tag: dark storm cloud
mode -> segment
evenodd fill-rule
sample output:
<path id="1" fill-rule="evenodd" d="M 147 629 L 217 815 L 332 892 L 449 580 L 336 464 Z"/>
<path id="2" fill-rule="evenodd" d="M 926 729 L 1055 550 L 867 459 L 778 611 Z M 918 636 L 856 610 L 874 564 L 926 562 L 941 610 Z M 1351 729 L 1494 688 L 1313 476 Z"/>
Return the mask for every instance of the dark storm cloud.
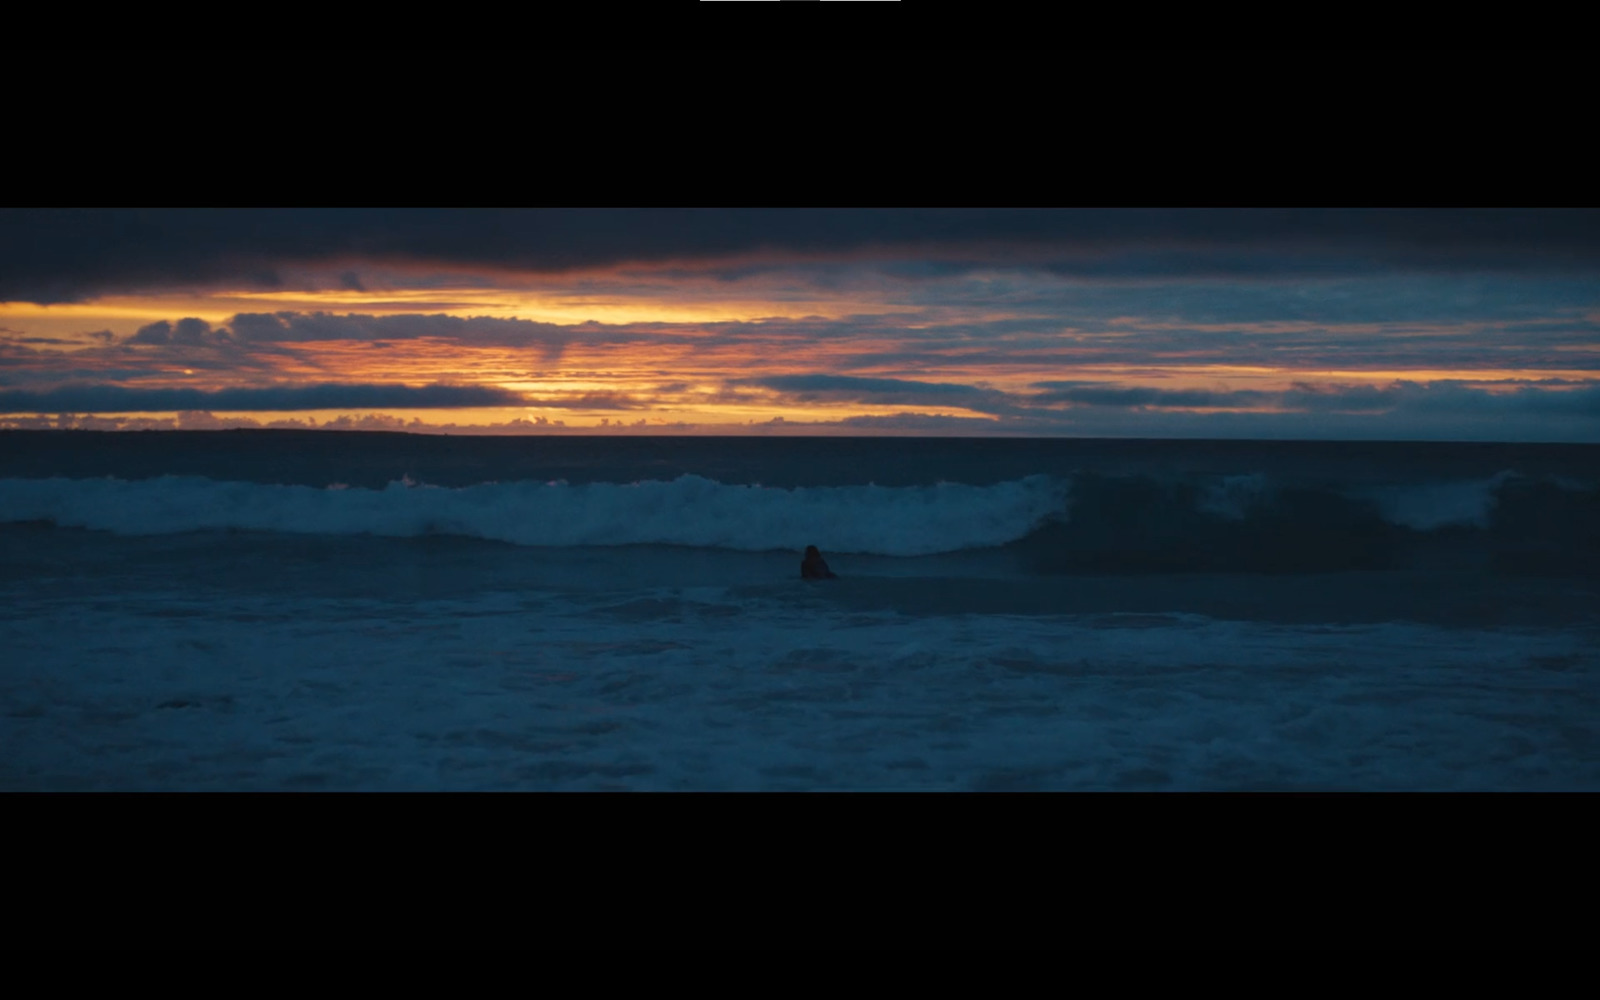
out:
<path id="1" fill-rule="evenodd" d="M 1127 436 L 1192 438 L 1251 437 L 1267 439 L 1593 441 L 1600 430 L 1600 385 L 1557 392 L 1522 383 L 1517 390 L 1495 392 L 1451 382 L 1422 383 L 1398 382 L 1386 387 L 1342 386 L 1298 386 L 1286 393 L 1236 392 L 1210 393 L 1219 409 L 1178 409 L 1179 401 L 1193 402 L 1186 392 L 1174 391 L 1153 397 L 1158 403 L 1138 403 L 1130 394 L 1119 407 L 1104 395 L 1096 405 L 1019 407 L 991 418 L 937 414 L 865 415 L 806 423 L 874 433 Z M 787 421 L 790 430 L 804 425 L 798 421 Z M 1250 409 L 1267 404 L 1283 409 Z M 1019 404 L 1029 397 L 1013 396 Z"/>
<path id="2" fill-rule="evenodd" d="M 1087 407 L 1135 409 L 1276 409 L 1307 413 L 1372 414 L 1376 413 L 1485 415 L 1500 414 L 1600 416 L 1600 385 L 1552 379 L 1533 384 L 1521 381 L 1503 382 L 1517 387 L 1497 391 L 1448 379 L 1425 383 L 1401 380 L 1384 386 L 1297 384 L 1287 391 L 1235 390 L 1171 390 L 1138 386 L 1126 387 L 1077 382 L 1046 382 L 1034 384 L 1049 391 L 1015 399 L 1035 405 L 1067 403 Z M 1548 388 L 1557 385 L 1582 388 Z"/>
<path id="3" fill-rule="evenodd" d="M 1467 415 L 1527 415 L 1600 417 L 1600 386 L 1587 384 L 1582 388 L 1558 389 L 1522 384 L 1513 389 L 1496 391 L 1448 379 L 1425 383 L 1401 380 L 1386 386 L 1337 386 L 1323 387 L 1299 385 L 1279 396 L 1278 404 L 1293 411 L 1318 412 Z"/>
<path id="4" fill-rule="evenodd" d="M 145 325 L 128 338 L 125 343 L 161 345 L 173 344 L 184 345 L 199 345 L 213 343 L 223 338 L 206 322 L 197 318 L 183 318 L 175 324 L 164 320 Z"/>
<path id="5" fill-rule="evenodd" d="M 1017 401 L 1006 393 L 977 386 L 954 383 L 938 383 L 888 378 L 875 378 L 818 374 L 802 374 L 730 380 L 725 384 L 730 387 L 749 386 L 765 388 L 782 394 L 794 403 L 849 402 L 879 405 L 904 405 L 949 406 L 979 412 L 999 414 L 1017 412 Z"/>
<path id="6" fill-rule="evenodd" d="M 565 409 L 584 409 L 607 410 L 642 409 L 650 407 L 648 402 L 626 394 L 616 393 L 575 393 L 561 395 L 520 398 L 517 405 L 528 407 L 543 407 Z"/>
<path id="7" fill-rule="evenodd" d="M 1413 412 L 1562 415 L 1600 417 L 1600 385 L 1579 389 L 1551 390 L 1527 386 L 1504 392 L 1493 392 L 1452 381 L 1439 381 L 1431 383 L 1398 382 L 1390 390 L 1397 412 Z"/>
<path id="8" fill-rule="evenodd" d="M 950 257 L 991 262 L 1009 252 L 1022 252 L 1057 274 L 1097 277 L 1225 274 L 1235 276 L 1314 275 L 1391 268 L 1575 269 L 1589 274 L 1600 266 L 1600 212 L 1589 210 L 1172 210 L 1168 209 L 960 210 L 765 209 L 761 210 L 625 209 L 449 210 L 441 209 L 76 210 L 0 210 L 0 301 L 65 302 L 111 292 L 215 281 L 275 287 L 285 265 L 360 260 L 556 272 L 637 262 L 715 260 L 756 253 L 798 257 L 853 255 L 869 250 L 888 257 Z"/>
<path id="9" fill-rule="evenodd" d="M 162 320 L 143 326 L 126 339 L 126 343 L 139 344 L 164 345 L 171 343 L 172 324 L 166 320 Z"/>
<path id="10" fill-rule="evenodd" d="M 951 383 L 936 383 L 886 378 L 872 378 L 822 374 L 799 374 L 746 379 L 730 380 L 731 384 L 759 386 L 786 393 L 826 395 L 839 394 L 854 399 L 866 395 L 902 393 L 914 392 L 920 395 L 972 395 L 984 391 L 971 385 Z"/>
<path id="11" fill-rule="evenodd" d="M 1468 323 L 1338 325 L 1287 324 L 1208 328 L 1164 324 L 1163 318 L 1149 320 L 1133 311 L 1139 305 L 1128 297 L 1120 319 L 1081 315 L 986 322 L 928 324 L 899 333 L 882 321 L 851 321 L 850 327 L 901 343 L 897 350 L 874 349 L 836 357 L 839 368 L 922 368 L 951 365 L 1058 368 L 1065 364 L 1221 364 L 1276 365 L 1286 368 L 1459 368 L 1526 368 L 1589 369 L 1600 367 L 1600 323 L 1544 323 L 1512 337 L 1491 317 Z"/>
<path id="12" fill-rule="evenodd" d="M 427 408 L 482 407 L 523 405 L 521 394 L 496 387 L 437 384 L 419 387 L 382 384 L 320 384 L 303 386 L 259 388 L 232 388 L 219 390 L 134 388 L 106 385 L 71 385 L 43 391 L 0 390 L 0 413 L 51 412 L 158 412 L 188 410 L 283 411 L 359 408 Z"/>
<path id="13" fill-rule="evenodd" d="M 425 338 L 449 339 L 464 344 L 522 347 L 532 346 L 554 351 L 577 339 L 602 339 L 606 342 L 623 342 L 637 338 L 628 331 L 591 324 L 564 326 L 516 318 L 462 317 L 445 314 L 403 314 L 381 315 L 279 312 L 237 314 L 227 324 L 234 339 L 242 343 L 277 343 L 334 340 L 392 341 Z"/>
<path id="14" fill-rule="evenodd" d="M 1383 386 L 1297 383 L 1287 390 L 1168 389 L 1078 381 L 1046 381 L 1032 384 L 1043 392 L 1012 393 L 966 385 L 823 375 L 798 375 L 728 381 L 727 386 L 756 386 L 780 392 L 793 402 L 851 402 L 884 405 L 947 406 L 998 417 L 1021 430 L 1068 429 L 1090 413 L 1239 410 L 1307 416 L 1449 416 L 1491 418 L 1495 416 L 1600 417 L 1600 385 L 1559 379 L 1494 381 L 1495 389 L 1448 380 L 1423 383 L 1401 380 Z M 884 420 L 883 427 L 902 426 L 896 418 L 864 417 L 851 426 L 870 426 L 872 420 Z"/>
<path id="15" fill-rule="evenodd" d="M 1168 390 L 1144 387 L 1122 387 L 1069 383 L 1038 383 L 1038 387 L 1051 388 L 1055 390 L 1028 397 L 1035 404 L 1067 403 L 1096 406 L 1127 407 L 1209 408 L 1258 406 L 1276 398 L 1277 394 L 1249 390 L 1227 391 L 1185 390 Z"/>
<path id="16" fill-rule="evenodd" d="M 1419 273 L 1373 266 L 1366 273 L 1333 277 L 1305 275 L 1299 280 L 1198 280 L 1194 274 L 1176 272 L 1159 280 L 1042 281 L 1022 268 L 924 283 L 901 290 L 898 301 L 938 320 L 942 310 L 966 311 L 980 303 L 1012 315 L 984 323 L 988 333 L 1042 321 L 1097 324 L 1131 316 L 1206 325 L 1221 323 L 1401 323 L 1492 320 L 1543 325 L 1555 320 L 1573 322 L 1600 303 L 1594 276 L 1568 273 L 1530 274 L 1490 274 L 1463 268 L 1462 273 Z"/>

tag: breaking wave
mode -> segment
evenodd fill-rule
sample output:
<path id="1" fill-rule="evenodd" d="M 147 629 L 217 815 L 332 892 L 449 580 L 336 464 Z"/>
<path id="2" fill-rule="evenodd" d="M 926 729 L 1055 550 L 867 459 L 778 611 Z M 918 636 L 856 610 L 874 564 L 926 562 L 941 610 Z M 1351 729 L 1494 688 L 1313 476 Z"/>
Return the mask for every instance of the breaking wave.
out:
<path id="1" fill-rule="evenodd" d="M 385 489 L 267 485 L 183 476 L 142 479 L 0 479 L 0 521 L 48 521 L 58 525 L 146 535 L 221 529 L 320 534 L 366 534 L 397 537 L 448 534 L 539 546 L 664 544 L 762 551 L 824 544 L 829 551 L 911 556 L 997 546 L 1023 538 L 1046 519 L 1063 511 L 1067 482 L 1041 475 L 984 487 L 949 483 L 904 487 L 857 486 L 782 488 L 726 484 L 686 474 L 672 481 L 584 484 L 517 482 L 446 488 L 392 481 Z"/>
<path id="2" fill-rule="evenodd" d="M 1207 572 L 1318 572 L 1443 564 L 1583 570 L 1600 546 L 1600 491 L 1550 477 L 1525 477 L 1508 470 L 1485 478 L 1373 486 L 1284 480 L 1261 474 L 1210 476 L 1078 475 L 1072 478 L 1071 516 L 1043 525 L 1028 541 L 1025 558 L 1033 570 L 1046 573 Z"/>
<path id="3" fill-rule="evenodd" d="M 1386 522 L 1416 530 L 1429 531 L 1451 526 L 1488 528 L 1502 486 L 1519 476 L 1507 470 L 1487 479 L 1394 487 L 1375 488 L 1354 492 L 1355 497 L 1373 500 Z"/>
<path id="4" fill-rule="evenodd" d="M 1600 490 L 1550 476 L 1527 477 L 1508 471 L 1484 478 L 1373 486 L 1282 479 L 1267 475 L 1112 475 L 1082 472 L 1061 476 L 1035 475 L 985 486 L 950 483 L 888 487 L 872 485 L 777 487 L 726 484 L 695 475 L 625 484 L 520 481 L 449 488 L 394 481 L 384 488 L 258 484 L 187 476 L 140 479 L 0 479 L 0 522 L 29 521 L 139 535 L 221 530 L 400 537 L 451 535 L 533 546 L 674 545 L 757 552 L 820 546 L 827 552 L 909 557 L 1006 547 L 1024 571 L 1038 573 L 1319 572 L 1429 565 L 1490 566 L 1519 572 L 1600 573 Z"/>

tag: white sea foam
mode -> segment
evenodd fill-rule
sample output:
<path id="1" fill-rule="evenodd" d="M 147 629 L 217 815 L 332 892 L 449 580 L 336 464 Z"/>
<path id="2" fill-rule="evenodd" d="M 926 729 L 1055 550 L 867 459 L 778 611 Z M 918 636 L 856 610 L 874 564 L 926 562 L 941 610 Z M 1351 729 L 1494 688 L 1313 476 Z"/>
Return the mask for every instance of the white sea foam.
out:
<path id="1" fill-rule="evenodd" d="M 1252 508 L 1263 502 L 1271 492 L 1267 475 L 1255 474 L 1227 476 L 1206 484 L 1202 489 L 1196 505 L 1202 512 L 1213 514 L 1237 521 L 1244 519 Z"/>
<path id="2" fill-rule="evenodd" d="M 400 537 L 447 533 L 534 546 L 666 544 L 760 551 L 822 545 L 829 551 L 911 556 L 997 546 L 1020 538 L 1065 507 L 1067 482 L 1043 475 L 983 487 L 949 483 L 912 487 L 847 486 L 786 489 L 721 483 L 687 474 L 675 480 L 627 484 L 493 483 L 454 489 L 396 482 L 383 489 L 270 485 L 174 476 L 132 481 L 115 479 L 0 479 L 0 522 L 47 520 L 59 525 L 141 535 L 225 529 L 321 534 L 366 534 Z"/>
<path id="3" fill-rule="evenodd" d="M 1513 471 L 1503 471 L 1488 479 L 1431 484 L 1372 488 L 1353 494 L 1376 502 L 1384 519 L 1393 524 L 1418 530 L 1428 531 L 1450 526 L 1487 527 L 1497 499 L 1496 493 L 1506 481 L 1517 476 Z"/>
<path id="4" fill-rule="evenodd" d="M 531 605 L 524 594 L 487 592 L 450 599 L 330 599 L 233 589 L 133 590 L 89 606 L 75 588 L 44 589 L 0 581 L 0 642 L 10 655 L 0 676 L 0 791 L 487 790 L 1113 789 L 1236 790 L 1597 790 L 1600 758 L 1591 742 L 1572 739 L 1590 726 L 1600 659 L 1587 632 L 1448 629 L 1409 624 L 1298 627 L 1189 616 L 910 616 L 852 611 L 793 597 L 742 598 L 668 589 L 558 598 Z M 623 597 L 672 609 L 628 617 L 614 607 Z"/>

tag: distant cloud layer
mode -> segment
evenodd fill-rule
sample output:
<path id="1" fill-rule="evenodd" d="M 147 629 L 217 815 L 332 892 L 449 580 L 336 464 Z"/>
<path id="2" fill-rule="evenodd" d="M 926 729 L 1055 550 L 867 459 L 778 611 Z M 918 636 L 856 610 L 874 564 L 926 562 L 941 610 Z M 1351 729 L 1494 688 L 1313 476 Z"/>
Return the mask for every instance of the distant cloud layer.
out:
<path id="1" fill-rule="evenodd" d="M 247 313 L 234 316 L 229 325 L 232 340 L 247 343 L 285 343 L 327 340 L 397 340 L 436 337 L 468 343 L 521 347 L 561 346 L 580 334 L 574 327 L 514 318 L 465 317 L 443 314 L 408 314 L 377 316 L 354 313 L 345 314 L 280 312 L 275 314 Z"/>
<path id="2" fill-rule="evenodd" d="M 1299 384 L 1284 392 L 1179 390 L 1049 382 L 1035 384 L 1049 390 L 1030 397 L 1031 402 L 1042 404 L 1058 402 L 1112 408 L 1197 409 L 1270 409 L 1316 413 L 1381 413 L 1392 412 L 1482 414 L 1494 413 L 1549 414 L 1600 417 L 1600 386 L 1578 383 L 1584 387 L 1568 388 L 1558 380 L 1555 386 L 1512 383 L 1493 390 L 1446 379 L 1425 384 L 1401 379 L 1387 386 Z"/>
<path id="3" fill-rule="evenodd" d="M 474 410 L 458 418 L 501 433 L 720 427 L 747 433 L 1065 434 L 1167 436 L 1446 437 L 1600 441 L 1600 210 L 309 210 L 0 210 L 0 413 L 6 426 L 310 426 L 421 430 L 415 411 Z M 433 431 L 456 427 L 434 412 L 420 414 Z"/>
<path id="4" fill-rule="evenodd" d="M 285 411 L 384 408 L 403 409 L 512 406 L 524 403 L 521 394 L 493 387 L 438 384 L 418 387 L 388 384 L 324 384 L 287 387 L 255 388 L 230 388 L 211 391 L 192 389 L 127 388 L 111 385 L 69 385 L 46 391 L 0 390 L 0 412 L 62 412 L 85 413 L 162 412 L 190 410 L 257 411 Z"/>
<path id="5" fill-rule="evenodd" d="M 639 263 L 731 261 L 741 257 L 803 259 L 916 258 L 925 275 L 1017 257 L 1060 275 L 1089 277 L 1333 275 L 1397 268 L 1566 269 L 1592 274 L 1600 265 L 1600 213 L 1584 210 L 1199 210 L 599 209 L 477 210 L 429 209 L 73 210 L 0 210 L 0 301 L 67 302 L 109 292 L 225 282 L 256 288 L 283 287 L 286 267 L 326 263 L 343 289 L 365 287 L 351 261 L 555 273 Z"/>
<path id="6" fill-rule="evenodd" d="M 947 402 L 958 402 L 963 398 L 983 395 L 983 390 L 970 385 L 951 383 L 933 383 L 907 379 L 873 378 L 825 374 L 797 374 L 730 380 L 731 385 L 753 385 L 780 391 L 800 400 L 890 398 L 909 396 L 940 399 Z"/>

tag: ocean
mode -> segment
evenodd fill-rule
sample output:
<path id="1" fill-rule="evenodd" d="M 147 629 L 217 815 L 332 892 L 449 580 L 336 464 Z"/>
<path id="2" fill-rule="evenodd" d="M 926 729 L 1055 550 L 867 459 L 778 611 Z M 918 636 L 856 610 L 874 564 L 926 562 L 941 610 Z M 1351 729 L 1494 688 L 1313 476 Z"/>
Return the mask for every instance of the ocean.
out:
<path id="1" fill-rule="evenodd" d="M 0 432 L 0 790 L 1600 790 L 1600 446 L 1398 442 L 734 437 L 484 437 L 317 431 Z M 806 545 L 817 545 L 838 579 L 806 582 L 798 567 Z"/>

